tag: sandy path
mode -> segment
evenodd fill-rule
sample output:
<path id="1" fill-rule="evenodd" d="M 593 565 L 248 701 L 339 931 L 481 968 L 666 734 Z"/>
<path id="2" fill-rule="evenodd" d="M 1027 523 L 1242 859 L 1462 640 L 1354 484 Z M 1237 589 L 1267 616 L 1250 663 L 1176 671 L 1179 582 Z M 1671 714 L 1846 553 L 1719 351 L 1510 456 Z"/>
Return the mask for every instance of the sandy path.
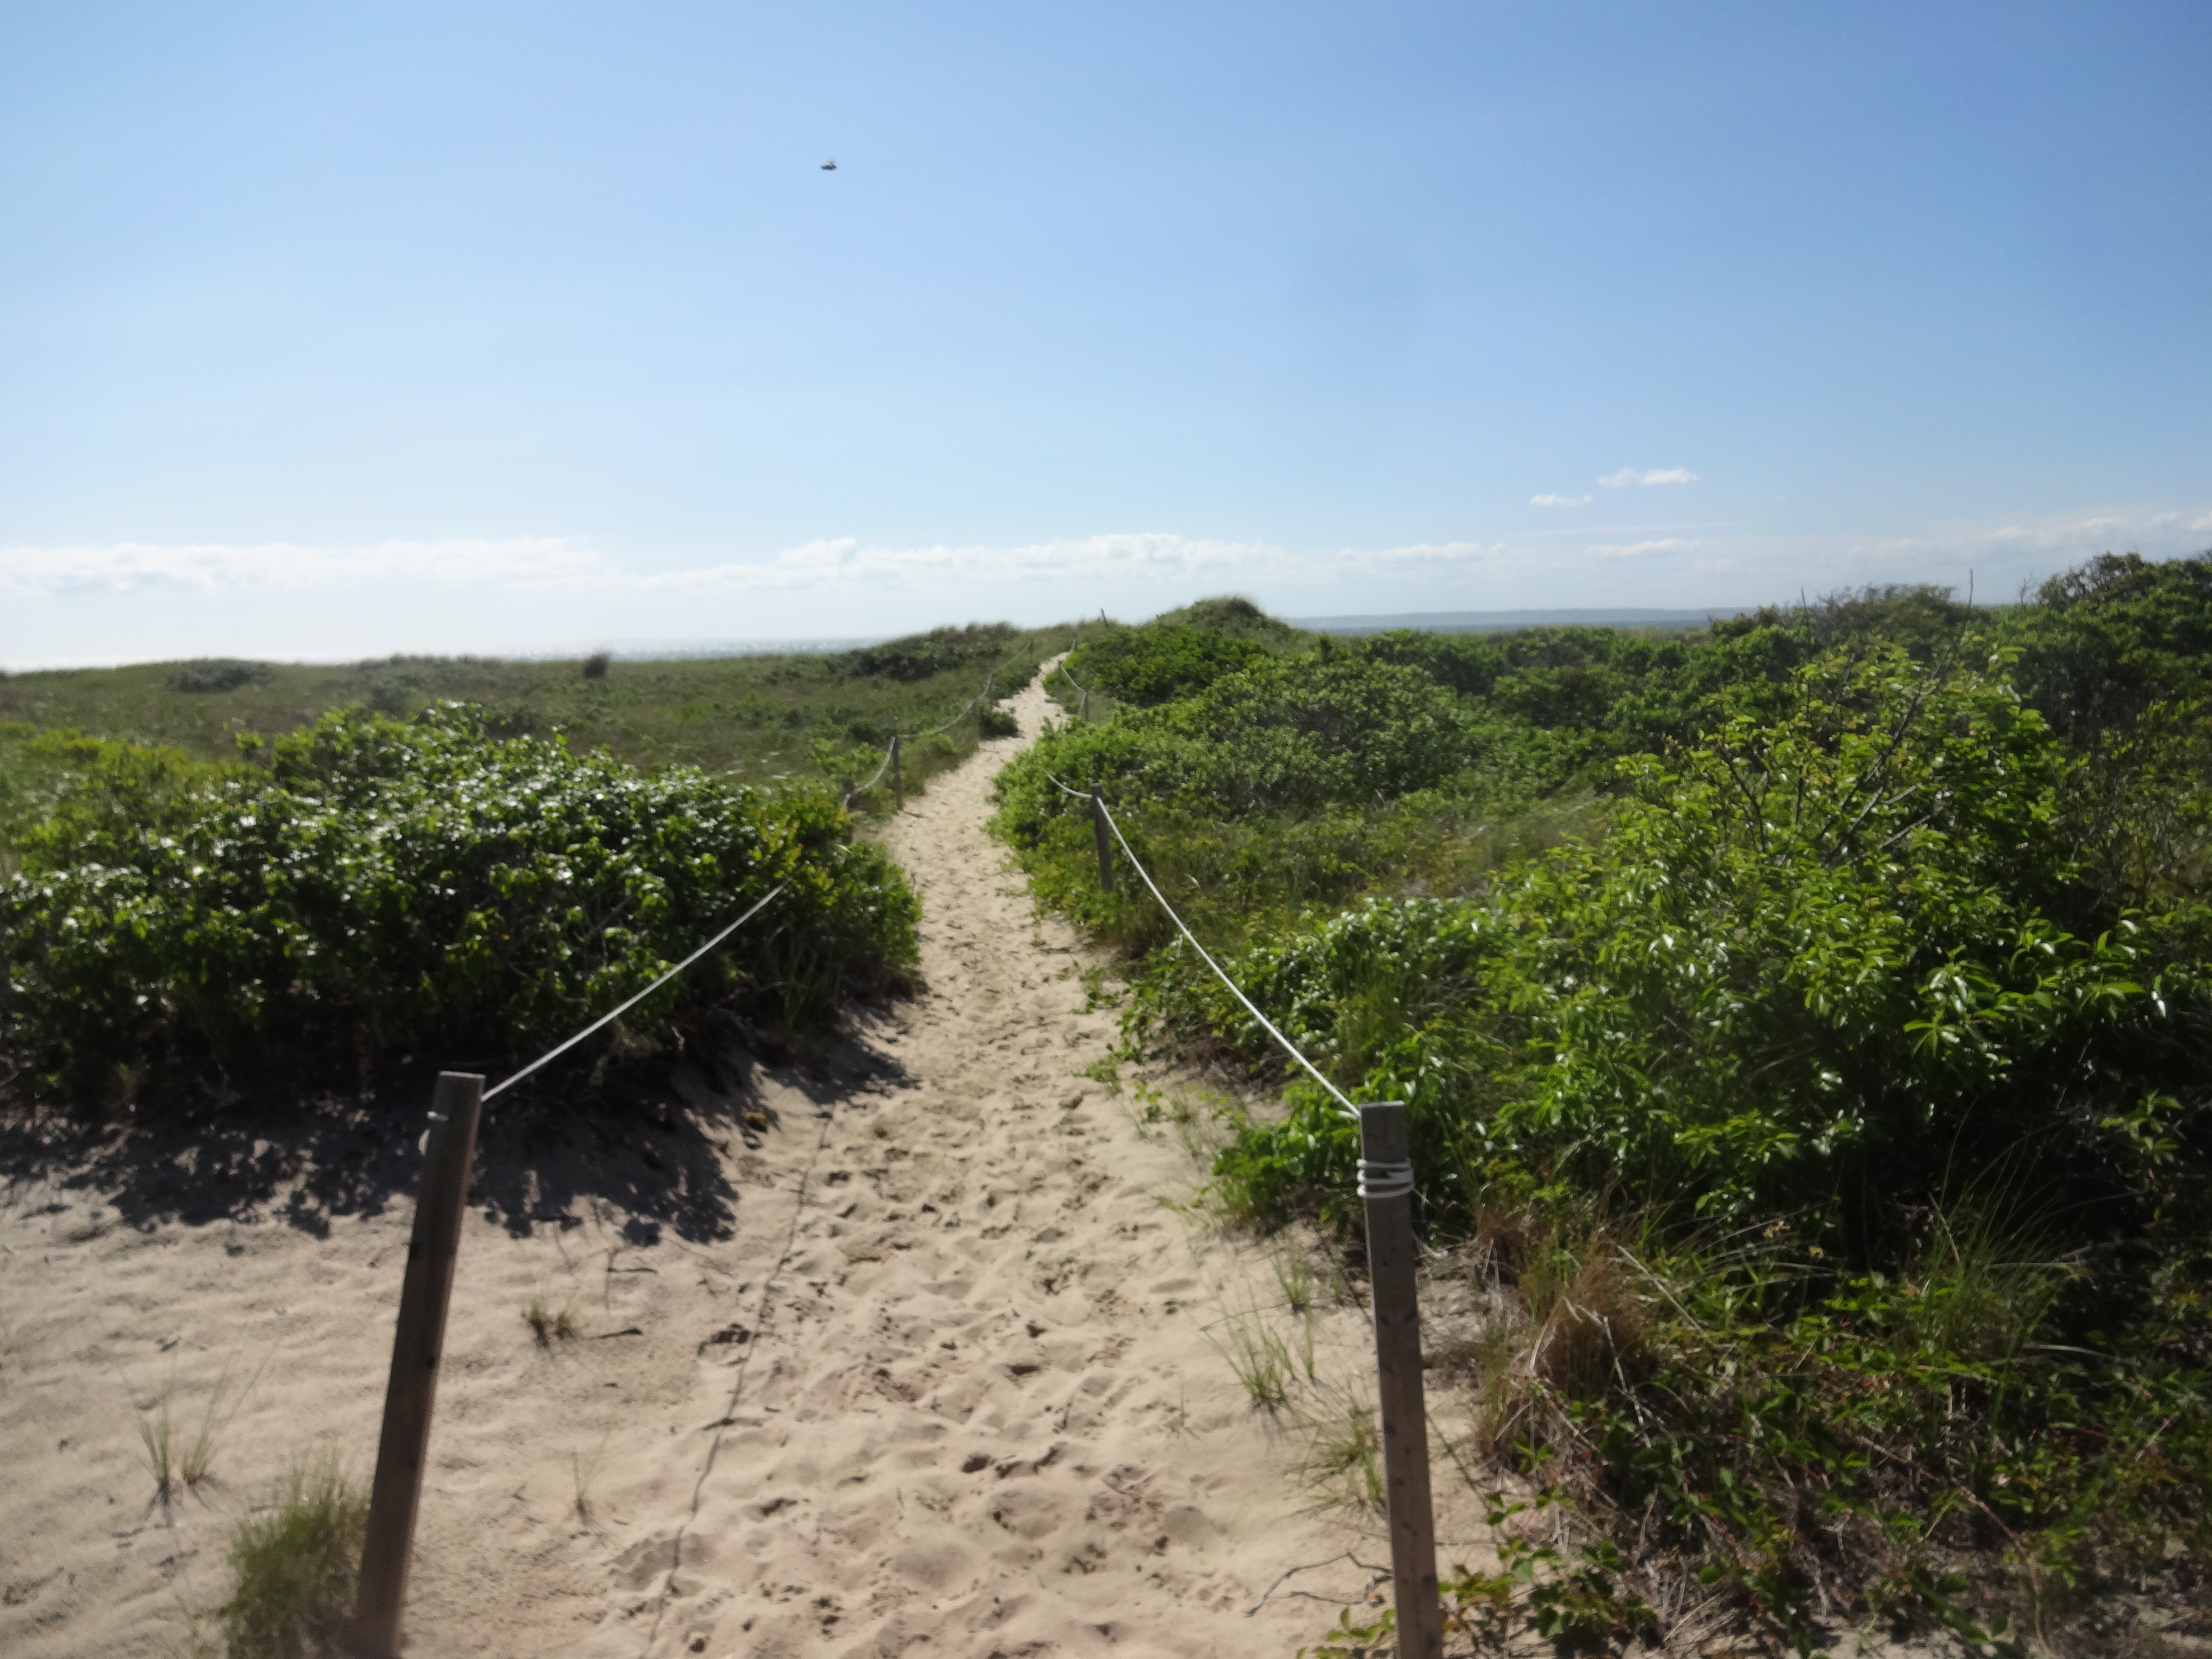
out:
<path id="1" fill-rule="evenodd" d="M 1105 1054 L 1111 1016 L 1085 1011 L 1076 939 L 1055 918 L 1040 921 L 983 829 L 992 774 L 1028 736 L 990 744 L 893 822 L 886 839 L 923 890 L 926 993 L 862 1031 L 827 1070 L 757 1072 L 732 1096 L 696 1073 L 678 1082 L 700 1114 L 650 1114 L 580 1150 L 599 1186 L 562 1209 L 472 1215 L 463 1246 L 410 1605 L 410 1649 L 422 1653 L 649 1655 L 1152 1653 L 1285 1656 L 1332 1621 L 1334 1609 L 1287 1591 L 1354 1594 L 1364 1577 L 1347 1563 L 1301 1577 L 1253 1618 L 1245 1613 L 1285 1567 L 1373 1544 L 1377 1528 L 1286 1475 L 1284 1434 L 1249 1402 L 1222 1353 L 1224 1306 L 1263 1299 L 1266 1267 L 1163 1203 L 1194 1184 L 1189 1158 L 1080 1070 Z M 0 1650 L 20 1656 L 168 1652 L 226 1590 L 223 1545 L 233 1521 L 301 1452 L 325 1447 L 364 1471 L 371 1462 L 409 1203 L 324 1218 L 270 1199 L 207 1224 L 146 1218 L 62 1176 L 10 1186 L 0 1218 Z M 275 1357 L 220 1440 L 212 1478 L 167 1504 L 149 1501 L 136 1411 L 167 1386 L 185 1441 L 226 1365 L 240 1376 Z M 660 1228 L 605 1194 L 635 1164 L 684 1170 L 712 1225 Z M 1319 1321 L 1321 1353 L 1358 1386 L 1362 1319 L 1340 1305 Z M 532 1298 L 574 1310 L 580 1335 L 540 1343 L 520 1317 Z M 732 1109 L 767 1109 L 777 1124 L 750 1151 L 730 1131 Z M 1036 687 L 1014 704 L 1026 735 L 1048 708 Z"/>
<path id="2" fill-rule="evenodd" d="M 1111 1017 L 1084 1013 L 1074 939 L 1056 921 L 1033 922 L 1027 896 L 981 830 L 998 752 L 939 782 L 893 823 L 888 842 L 924 890 L 923 966 L 929 989 L 877 1036 L 903 1075 L 886 1094 L 839 1103 L 799 1216 L 791 1261 L 729 1377 L 733 1417 L 690 1524 L 661 1623 L 691 1644 L 753 1652 L 1029 1652 L 1284 1653 L 1316 1625 L 1311 1604 L 1291 1604 L 1291 1626 L 1243 1613 L 1284 1565 L 1344 1547 L 1334 1528 L 1297 1516 L 1307 1501 L 1272 1473 L 1267 1434 L 1205 1331 L 1217 1298 L 1182 1221 L 1160 1201 L 1191 1179 L 1181 1152 L 1137 1134 L 1121 1103 L 1078 1071 L 1106 1051 Z M 1034 689 L 1016 707 L 1031 732 L 1047 706 Z"/>

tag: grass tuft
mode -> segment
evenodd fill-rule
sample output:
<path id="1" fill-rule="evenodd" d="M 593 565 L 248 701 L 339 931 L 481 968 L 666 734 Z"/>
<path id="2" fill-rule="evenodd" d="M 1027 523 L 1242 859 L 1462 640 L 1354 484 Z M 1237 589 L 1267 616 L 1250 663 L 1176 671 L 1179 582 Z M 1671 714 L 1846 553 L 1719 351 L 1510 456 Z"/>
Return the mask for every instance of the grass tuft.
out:
<path id="1" fill-rule="evenodd" d="M 553 1340 L 569 1340 L 580 1334 L 576 1304 L 573 1298 L 556 1310 L 553 1309 L 544 1293 L 534 1293 L 522 1311 L 522 1320 L 532 1331 L 540 1346 L 550 1346 Z"/>
<path id="2" fill-rule="evenodd" d="M 138 1410 L 138 1429 L 145 1463 L 155 1486 L 155 1498 L 166 1501 L 178 1486 L 174 1421 L 173 1407 L 173 1382 L 165 1383 L 151 1406 Z"/>
<path id="3" fill-rule="evenodd" d="M 589 1522 L 592 1516 L 595 1474 L 609 1437 L 604 1434 L 601 1441 L 588 1458 L 572 1451 L 573 1511 L 580 1520 Z"/>
<path id="4" fill-rule="evenodd" d="M 241 1388 L 233 1388 L 233 1364 L 228 1361 L 209 1396 L 195 1433 L 179 1460 L 178 1471 L 185 1486 L 195 1487 L 210 1478 L 212 1463 L 221 1439 L 253 1389 L 269 1362 L 266 1358 Z"/>
<path id="5" fill-rule="evenodd" d="M 1256 1310 L 1230 1314 L 1219 1328 L 1222 1334 L 1212 1339 L 1255 1407 L 1275 1412 L 1288 1405 L 1297 1367 L 1288 1345 Z"/>
<path id="6" fill-rule="evenodd" d="M 335 1457 L 328 1456 L 297 1463 L 266 1505 L 246 1515 L 234 1528 L 229 1558 L 236 1584 L 222 1616 L 229 1659 L 305 1659 L 332 1650 L 350 1613 L 368 1506 L 366 1496 L 354 1488 Z"/>
<path id="7" fill-rule="evenodd" d="M 1297 1462 L 1297 1471 L 1308 1482 L 1334 1500 L 1380 1512 L 1385 1508 L 1386 1490 L 1382 1470 L 1379 1420 L 1374 1403 L 1347 1390 L 1342 1396 L 1304 1416 L 1301 1425 L 1305 1446 Z"/>

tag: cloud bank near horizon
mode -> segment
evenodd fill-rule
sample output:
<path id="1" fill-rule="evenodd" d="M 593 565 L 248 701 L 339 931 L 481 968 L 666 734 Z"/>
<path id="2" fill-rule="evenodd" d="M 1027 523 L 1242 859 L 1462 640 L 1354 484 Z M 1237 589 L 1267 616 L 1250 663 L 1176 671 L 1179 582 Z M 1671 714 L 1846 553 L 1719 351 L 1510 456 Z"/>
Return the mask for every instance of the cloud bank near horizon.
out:
<path id="1" fill-rule="evenodd" d="M 853 538 L 817 539 L 763 559 L 657 571 L 636 568 L 588 546 L 556 538 L 383 543 L 349 550 L 278 543 L 240 545 L 122 544 L 103 548 L 0 548 L 0 595 L 27 597 L 127 593 L 151 589 L 301 591 L 384 581 L 485 584 L 602 593 L 731 592 L 977 583 L 1203 580 L 1249 574 L 1293 580 L 1384 573 L 1409 575 L 1475 568 L 1506 555 L 1507 544 L 1461 542 L 1299 553 L 1265 541 L 1233 542 L 1147 532 L 1105 534 L 1012 546 L 878 547 Z"/>
<path id="2" fill-rule="evenodd" d="M 2202 550 L 2212 531 L 2212 508 L 2118 509 L 1923 527 L 1890 537 L 1777 535 L 1723 522 L 1601 524 L 1495 541 L 1459 540 L 1330 550 L 1158 532 L 1120 532 L 1006 544 L 879 545 L 855 537 L 817 539 L 761 557 L 653 567 L 574 538 L 551 537 L 381 542 L 351 547 L 273 542 L 0 547 L 0 663 L 15 668 L 228 653 L 344 659 L 397 651 L 462 651 L 525 655 L 594 638 L 690 636 L 758 639 L 879 635 L 983 617 L 1038 623 L 1104 608 L 1134 619 L 1218 592 L 1242 592 L 1284 615 L 1385 613 L 1586 605 L 1597 587 L 1607 603 L 1684 606 L 1753 605 L 1864 583 L 1929 581 L 1996 598 L 2100 551 L 2135 549 L 2159 557 Z"/>

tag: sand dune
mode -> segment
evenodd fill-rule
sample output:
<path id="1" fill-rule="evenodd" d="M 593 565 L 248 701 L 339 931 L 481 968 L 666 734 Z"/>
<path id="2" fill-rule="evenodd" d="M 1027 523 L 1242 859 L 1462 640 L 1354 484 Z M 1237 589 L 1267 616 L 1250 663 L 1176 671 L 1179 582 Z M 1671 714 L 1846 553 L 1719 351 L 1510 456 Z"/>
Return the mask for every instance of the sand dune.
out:
<path id="1" fill-rule="evenodd" d="M 434 1654 L 1289 1654 L 1370 1583 L 1349 1559 L 1297 1576 L 1249 1613 L 1285 1569 L 1352 1551 L 1380 1559 L 1381 1526 L 1291 1473 L 1297 1438 L 1250 1402 L 1229 1364 L 1237 1312 L 1281 1300 L 1266 1261 L 1174 1208 L 1199 1177 L 1188 1152 L 1083 1071 L 1107 1051 L 1111 1016 L 1085 1012 L 1078 942 L 1056 919 L 1040 920 L 983 830 L 991 774 L 1028 736 L 994 743 L 892 822 L 886 839 L 923 888 L 926 994 L 860 1026 L 815 1069 L 685 1072 L 672 1109 L 556 1147 L 491 1121 L 461 1255 L 409 1614 L 410 1650 Z M 109 1190 L 61 1168 L 12 1184 L 0 1215 L 1 1650 L 17 1656 L 168 1652 L 224 1595 L 229 1524 L 302 1451 L 333 1448 L 364 1473 L 371 1463 L 408 1221 L 408 1145 L 389 1146 L 396 1198 L 319 1204 L 313 1172 L 217 1215 Z M 136 1410 L 167 1386 L 183 1441 L 225 1368 L 239 1381 L 268 1364 L 219 1442 L 211 1479 L 167 1503 L 150 1502 Z M 1368 1361 L 1358 1305 L 1340 1299 L 1315 1322 L 1315 1368 L 1358 1396 Z M 530 1301 L 572 1312 L 578 1335 L 540 1342 L 520 1316 Z M 1035 688 L 1015 705 L 1028 735 L 1048 708 Z M 771 1115 L 773 1127 L 746 1134 L 740 1110 Z"/>

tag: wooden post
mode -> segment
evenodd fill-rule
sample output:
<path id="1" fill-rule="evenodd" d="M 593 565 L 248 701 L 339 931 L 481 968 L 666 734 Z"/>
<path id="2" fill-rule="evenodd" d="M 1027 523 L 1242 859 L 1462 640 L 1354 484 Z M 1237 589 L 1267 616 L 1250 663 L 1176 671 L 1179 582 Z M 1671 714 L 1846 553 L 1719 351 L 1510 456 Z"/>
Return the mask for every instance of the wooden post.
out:
<path id="1" fill-rule="evenodd" d="M 892 781 L 896 798 L 902 806 L 903 800 L 902 769 L 900 757 L 900 738 L 895 732 L 890 739 L 890 754 Z"/>
<path id="2" fill-rule="evenodd" d="M 1415 1273 L 1418 1259 L 1412 1228 L 1412 1189 L 1406 1111 L 1402 1103 L 1359 1105 L 1363 1191 L 1368 1243 L 1399 1655 L 1404 1659 L 1438 1659 L 1443 1652 Z"/>
<path id="3" fill-rule="evenodd" d="M 364 1544 L 352 1637 L 356 1651 L 367 1659 L 392 1659 L 397 1651 L 462 1216 L 466 1200 L 483 1079 L 478 1075 L 444 1073 L 437 1081 L 409 1248 Z"/>
<path id="4" fill-rule="evenodd" d="M 1113 866 L 1110 833 L 1101 797 L 1095 787 L 1091 792 L 1091 813 L 1103 891 L 1109 895 L 1113 892 Z"/>

